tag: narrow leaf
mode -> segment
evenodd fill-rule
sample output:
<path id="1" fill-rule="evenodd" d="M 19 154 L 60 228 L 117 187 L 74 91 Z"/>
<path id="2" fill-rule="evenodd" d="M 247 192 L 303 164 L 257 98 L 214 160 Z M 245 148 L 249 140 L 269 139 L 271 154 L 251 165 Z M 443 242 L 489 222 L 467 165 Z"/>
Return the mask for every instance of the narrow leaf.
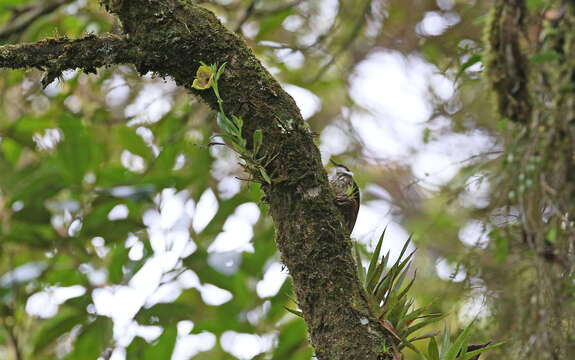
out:
<path id="1" fill-rule="evenodd" d="M 434 337 L 431 337 L 428 346 L 428 356 L 430 360 L 439 360 L 439 352 L 437 343 Z"/>
<path id="2" fill-rule="evenodd" d="M 368 283 L 371 283 L 375 274 L 376 273 L 374 273 L 377 267 L 382 244 L 387 229 L 387 225 L 381 235 L 379 239 L 375 249 L 370 260 L 370 262 L 367 274 L 367 279 Z"/>
<path id="3" fill-rule="evenodd" d="M 365 275 L 365 271 L 362 265 L 361 258 L 359 252 L 359 243 L 356 242 L 354 245 L 354 251 L 356 266 L 356 270 L 361 283 L 365 285 L 365 279 L 366 279 Z"/>
<path id="4" fill-rule="evenodd" d="M 490 350 L 492 350 L 501 346 L 505 344 L 507 342 L 502 342 L 495 344 L 486 346 L 486 347 L 468 352 L 464 355 L 464 360 L 466 360 L 470 359 L 475 356 L 479 355 L 484 352 Z"/>
<path id="5" fill-rule="evenodd" d="M 263 134 L 261 129 L 258 129 L 254 131 L 253 138 L 253 153 L 254 157 L 256 156 L 259 151 L 261 146 L 263 142 Z"/>
<path id="6" fill-rule="evenodd" d="M 298 310 L 292 309 L 285 306 L 284 305 L 284 309 L 293 314 L 299 317 L 302 317 L 303 319 L 303 312 Z"/>
<path id="7" fill-rule="evenodd" d="M 457 356 L 463 347 L 464 344 L 468 339 L 470 331 L 475 321 L 474 319 L 456 339 L 445 355 L 445 360 L 456 360 Z"/>
<path id="8" fill-rule="evenodd" d="M 260 166 L 259 169 L 260 172 L 262 176 L 266 182 L 267 183 L 271 185 L 271 180 L 269 176 L 264 168 Z"/>

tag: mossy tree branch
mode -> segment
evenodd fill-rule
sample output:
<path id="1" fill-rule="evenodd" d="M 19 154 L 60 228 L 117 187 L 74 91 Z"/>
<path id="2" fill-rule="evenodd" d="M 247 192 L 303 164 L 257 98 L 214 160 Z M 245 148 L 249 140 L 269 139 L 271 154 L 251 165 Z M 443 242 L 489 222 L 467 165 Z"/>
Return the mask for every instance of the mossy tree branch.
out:
<path id="1" fill-rule="evenodd" d="M 44 86 L 49 84 L 65 70 L 70 69 L 80 68 L 87 73 L 95 73 L 98 67 L 123 63 L 135 63 L 138 58 L 138 49 L 127 41 L 125 37 L 107 34 L 100 36 L 88 35 L 80 39 L 72 40 L 67 38 L 49 39 L 30 44 L 8 45 L 0 47 L 0 67 L 15 69 L 24 68 L 38 68 L 47 72 L 42 82 Z"/>
<path id="2" fill-rule="evenodd" d="M 262 184 L 275 226 L 277 243 L 283 261 L 290 270 L 299 304 L 303 312 L 317 357 L 324 360 L 347 359 L 391 359 L 391 355 L 383 350 L 385 342 L 389 345 L 392 340 L 369 308 L 365 292 L 358 279 L 351 251 L 351 241 L 345 234 L 344 223 L 334 204 L 334 195 L 322 166 L 319 153 L 294 101 L 265 69 L 239 37 L 225 28 L 211 12 L 184 0 L 102 0 L 103 4 L 121 20 L 127 38 L 116 38 L 117 50 L 125 56 L 113 57 L 106 51 L 90 56 L 101 60 L 101 66 L 114 62 L 132 62 L 141 74 L 152 71 L 162 76 L 169 76 L 201 98 L 214 109 L 218 108 L 217 100 L 211 91 L 198 91 L 191 87 L 200 61 L 210 64 L 228 63 L 218 85 L 224 100 L 224 107 L 229 115 L 241 116 L 244 120 L 243 133 L 250 149 L 253 132 L 259 128 L 263 133 L 263 144 L 258 155 L 267 158 L 266 169 L 271 178 L 271 184 Z M 20 66 L 48 67 L 54 74 L 64 70 L 63 65 L 93 70 L 82 62 L 83 54 L 77 52 L 78 62 L 65 50 L 74 42 L 62 40 L 50 40 L 63 56 L 71 61 L 59 61 L 48 53 L 40 64 L 20 62 Z M 16 49 L 0 47 L 0 54 Z M 7 66 L 7 62 L 0 62 L 0 66 Z"/>

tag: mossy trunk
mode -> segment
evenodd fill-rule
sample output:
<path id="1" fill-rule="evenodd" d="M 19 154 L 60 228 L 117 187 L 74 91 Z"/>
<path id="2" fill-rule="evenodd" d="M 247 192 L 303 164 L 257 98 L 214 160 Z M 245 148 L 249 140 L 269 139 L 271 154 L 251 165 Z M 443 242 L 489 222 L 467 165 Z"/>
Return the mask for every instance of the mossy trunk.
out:
<path id="1" fill-rule="evenodd" d="M 575 87 L 575 3 L 571 1 L 547 1 L 527 7 L 524 0 L 497 0 L 487 30 L 486 74 L 492 87 L 500 119 L 507 122 L 511 141 L 506 144 L 508 152 L 504 166 L 496 181 L 503 186 L 494 193 L 493 201 L 506 208 L 519 210 L 518 222 L 509 224 L 505 233 L 513 255 L 508 257 L 506 266 L 514 271 L 502 274 L 502 283 L 515 283 L 515 289 L 501 294 L 500 325 L 502 333 L 515 333 L 514 345 L 509 347 L 509 357 L 516 359 L 571 359 L 575 353 L 575 292 L 574 280 L 575 220 Z"/>

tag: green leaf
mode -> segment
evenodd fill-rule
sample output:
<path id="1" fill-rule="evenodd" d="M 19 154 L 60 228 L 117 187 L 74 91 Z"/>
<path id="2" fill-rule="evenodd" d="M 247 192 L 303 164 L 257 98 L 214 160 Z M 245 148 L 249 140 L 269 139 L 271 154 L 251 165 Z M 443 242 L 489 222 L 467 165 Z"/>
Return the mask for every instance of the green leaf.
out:
<path id="1" fill-rule="evenodd" d="M 41 353 L 57 339 L 64 334 L 68 332 L 75 326 L 86 320 L 86 313 L 67 312 L 63 312 L 48 320 L 41 325 L 34 336 L 33 345 L 33 354 L 37 356 Z"/>
<path id="2" fill-rule="evenodd" d="M 377 272 L 376 271 L 382 244 L 387 228 L 387 225 L 383 231 L 381 235 L 374 251 L 371 257 L 369 267 L 367 273 L 366 279 L 368 284 L 375 284 L 378 279 L 376 279 Z M 371 286 L 367 289 L 370 290 Z"/>
<path id="3" fill-rule="evenodd" d="M 157 339 L 148 347 L 143 355 L 145 355 L 139 359 L 145 360 L 166 359 L 170 359 L 172 355 L 175 346 L 177 335 L 177 330 L 175 326 L 171 326 L 164 329 L 164 331 L 161 336 Z"/>
<path id="4" fill-rule="evenodd" d="M 112 320 L 108 318 L 99 316 L 96 320 L 84 327 L 77 339 L 74 345 L 74 352 L 67 358 L 77 360 L 95 360 L 99 358 L 105 348 L 112 345 L 111 343 L 112 337 Z"/>
<path id="5" fill-rule="evenodd" d="M 136 319 L 139 323 L 147 325 L 172 325 L 182 320 L 189 319 L 194 312 L 194 309 L 189 305 L 179 302 L 175 302 L 173 303 L 158 303 L 149 308 L 142 308 L 136 316 Z"/>
<path id="6" fill-rule="evenodd" d="M 455 80 L 457 81 L 457 80 L 465 71 L 466 70 L 477 63 L 481 62 L 482 58 L 481 53 L 476 53 L 478 54 L 473 54 L 466 62 L 462 64 L 457 75 L 456 76 Z"/>
<path id="7" fill-rule="evenodd" d="M 264 168 L 260 166 L 259 169 L 260 172 L 262 176 L 266 182 L 267 184 L 271 184 L 271 180 L 269 176 Z"/>
<path id="8" fill-rule="evenodd" d="M 234 123 L 222 112 L 220 111 L 218 114 L 217 119 L 217 123 L 220 128 L 227 134 L 237 137 L 240 137 L 240 132 L 236 127 Z"/>
<path id="9" fill-rule="evenodd" d="M 456 339 L 454 343 L 450 346 L 446 354 L 443 359 L 446 360 L 456 360 L 457 356 L 462 349 L 464 345 L 467 341 L 469 336 L 470 331 L 475 321 L 474 319 Z"/>
<path id="10" fill-rule="evenodd" d="M 538 64 L 538 63 L 553 62 L 559 60 L 561 56 L 556 52 L 554 51 L 550 51 L 546 52 L 540 53 L 533 55 L 529 58 L 530 62 Z"/>
<path id="11" fill-rule="evenodd" d="M 259 31 L 257 35 L 256 40 L 261 40 L 267 38 L 268 35 L 277 29 L 280 28 L 283 22 L 288 16 L 296 13 L 295 8 L 291 7 L 285 10 L 278 12 L 271 16 L 267 16 L 260 22 L 259 27 Z"/>
<path id="12" fill-rule="evenodd" d="M 224 62 L 218 69 L 215 76 L 215 80 L 216 82 L 224 71 L 227 63 L 228 62 Z"/>
<path id="13" fill-rule="evenodd" d="M 354 253 L 356 265 L 356 270 L 361 283 L 365 285 L 366 277 L 365 270 L 362 265 L 360 254 L 359 246 L 360 246 L 358 242 L 354 243 Z"/>
<path id="14" fill-rule="evenodd" d="M 178 153 L 178 147 L 174 145 L 170 144 L 164 147 L 154 162 L 153 167 L 153 171 L 163 172 L 163 173 L 172 171 L 174 167 Z"/>
<path id="15" fill-rule="evenodd" d="M 284 306 L 285 310 L 286 310 L 291 313 L 299 317 L 303 318 L 303 312 L 299 310 L 292 309 L 286 306 Z"/>
<path id="16" fill-rule="evenodd" d="M 16 165 L 20 156 L 22 151 L 22 147 L 17 142 L 12 139 L 8 138 L 2 138 L 0 143 L 3 156 L 13 165 Z"/>
<path id="17" fill-rule="evenodd" d="M 547 3 L 547 1 L 545 0 L 527 0 L 527 5 L 528 9 L 533 10 L 537 9 L 540 6 Z"/>
<path id="18" fill-rule="evenodd" d="M 58 146 L 57 157 L 59 164 L 63 171 L 70 181 L 77 184 L 82 182 L 85 174 L 92 165 L 94 158 L 93 150 L 95 145 L 91 136 L 83 124 L 81 119 L 70 116 L 66 114 L 60 119 L 58 126 L 63 132 L 64 138 Z"/>
<path id="19" fill-rule="evenodd" d="M 431 360 L 439 360 L 439 352 L 437 343 L 434 337 L 431 337 L 429 342 L 427 351 L 428 359 Z"/>
<path id="20" fill-rule="evenodd" d="M 494 230 L 489 233 L 489 238 L 493 239 L 495 260 L 501 263 L 505 261 L 508 255 L 509 251 L 509 243 L 507 238 L 504 236 L 502 236 L 498 231 Z"/>
<path id="21" fill-rule="evenodd" d="M 430 316 L 421 321 L 414 325 L 409 326 L 405 331 L 405 335 L 403 336 L 407 336 L 429 325 L 437 322 L 443 318 L 445 316 L 442 314 L 435 314 L 431 315 L 430 313 Z"/>
<path id="22" fill-rule="evenodd" d="M 111 252 L 111 258 L 110 263 L 108 267 L 108 280 L 110 283 L 117 284 L 121 283 L 123 279 L 123 272 L 122 268 L 125 266 L 128 261 L 129 257 L 128 258 L 129 250 L 121 242 L 114 245 Z"/>
<path id="23" fill-rule="evenodd" d="M 263 142 L 263 133 L 261 129 L 258 129 L 254 131 L 253 138 L 253 156 L 255 157 L 258 153 Z"/>
<path id="24" fill-rule="evenodd" d="M 140 156 L 145 159 L 149 159 L 153 157 L 152 151 L 147 145 L 141 136 L 139 136 L 133 128 L 123 125 L 117 128 L 117 134 L 119 143 L 127 150 L 136 155 Z"/>
<path id="25" fill-rule="evenodd" d="M 241 135 L 241 131 L 243 127 L 243 120 L 242 118 L 235 115 L 232 115 L 232 119 L 235 125 L 238 128 L 239 132 L 240 137 Z"/>
<path id="26" fill-rule="evenodd" d="M 507 342 L 502 342 L 495 344 L 486 346 L 486 347 L 472 351 L 465 353 L 464 358 L 463 360 L 467 360 L 486 351 L 492 350 L 501 346 L 505 344 Z"/>

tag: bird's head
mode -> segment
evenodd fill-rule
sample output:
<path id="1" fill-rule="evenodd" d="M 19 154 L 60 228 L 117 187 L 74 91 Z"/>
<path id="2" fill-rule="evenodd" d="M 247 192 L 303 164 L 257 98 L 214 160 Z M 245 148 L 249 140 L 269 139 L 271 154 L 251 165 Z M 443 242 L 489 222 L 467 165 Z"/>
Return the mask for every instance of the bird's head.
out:
<path id="1" fill-rule="evenodd" d="M 352 171 L 344 165 L 338 163 L 333 160 L 330 160 L 330 161 L 334 166 L 336 170 L 336 176 L 346 176 L 353 177 L 354 175 Z"/>

